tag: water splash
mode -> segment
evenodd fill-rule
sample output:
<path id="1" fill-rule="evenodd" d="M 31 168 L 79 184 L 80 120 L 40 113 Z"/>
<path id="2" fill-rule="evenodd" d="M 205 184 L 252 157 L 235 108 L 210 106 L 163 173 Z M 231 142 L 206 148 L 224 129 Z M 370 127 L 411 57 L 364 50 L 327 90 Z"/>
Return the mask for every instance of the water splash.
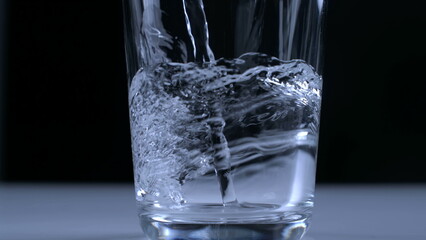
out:
<path id="1" fill-rule="evenodd" d="M 163 63 L 151 68 L 143 69 L 134 78 L 129 92 L 132 130 L 133 155 L 137 188 L 140 193 L 140 200 L 153 201 L 168 199 L 177 204 L 186 202 L 185 193 L 182 188 L 203 176 L 216 176 L 219 183 L 222 202 L 225 206 L 237 203 L 231 169 L 257 162 L 265 162 L 289 150 L 304 146 L 315 149 L 319 112 L 321 79 L 311 67 L 301 60 L 286 62 L 263 54 L 251 53 L 232 60 L 219 59 L 215 65 L 209 64 L 202 66 L 196 63 Z"/>

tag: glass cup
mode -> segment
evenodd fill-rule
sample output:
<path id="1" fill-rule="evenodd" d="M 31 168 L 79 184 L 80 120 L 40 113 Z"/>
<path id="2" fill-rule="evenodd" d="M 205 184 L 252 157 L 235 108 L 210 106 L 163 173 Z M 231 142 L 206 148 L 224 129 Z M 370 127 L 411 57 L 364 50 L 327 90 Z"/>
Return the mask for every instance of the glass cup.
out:
<path id="1" fill-rule="evenodd" d="M 124 0 L 125 33 L 129 94 L 129 104 L 136 197 L 142 230 L 152 239 L 277 239 L 296 240 L 303 236 L 310 221 L 313 204 L 322 82 L 321 73 L 322 27 L 325 2 L 321 0 Z"/>

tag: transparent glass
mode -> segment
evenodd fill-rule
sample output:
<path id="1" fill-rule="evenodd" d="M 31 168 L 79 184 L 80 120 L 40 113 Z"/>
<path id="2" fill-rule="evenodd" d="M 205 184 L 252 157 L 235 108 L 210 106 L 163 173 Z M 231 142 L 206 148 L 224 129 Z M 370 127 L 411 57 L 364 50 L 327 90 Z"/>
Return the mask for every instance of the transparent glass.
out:
<path id="1" fill-rule="evenodd" d="M 322 30 L 325 2 L 319 0 L 123 0 L 124 8 L 127 67 L 129 79 L 129 104 L 136 197 L 142 230 L 152 239 L 279 239 L 294 240 L 302 238 L 309 224 L 313 204 L 322 82 L 321 74 Z"/>

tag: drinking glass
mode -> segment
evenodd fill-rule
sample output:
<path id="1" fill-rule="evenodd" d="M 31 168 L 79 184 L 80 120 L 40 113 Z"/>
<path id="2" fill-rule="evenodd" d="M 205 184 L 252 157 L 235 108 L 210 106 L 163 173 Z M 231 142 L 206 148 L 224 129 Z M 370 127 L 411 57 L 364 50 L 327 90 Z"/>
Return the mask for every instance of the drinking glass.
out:
<path id="1" fill-rule="evenodd" d="M 313 205 L 322 83 L 321 68 L 323 16 L 325 4 L 323 0 L 123 0 L 125 23 L 125 46 L 128 72 L 129 104 L 136 198 L 141 227 L 150 239 L 275 239 L 296 240 L 301 238 L 309 225 Z"/>

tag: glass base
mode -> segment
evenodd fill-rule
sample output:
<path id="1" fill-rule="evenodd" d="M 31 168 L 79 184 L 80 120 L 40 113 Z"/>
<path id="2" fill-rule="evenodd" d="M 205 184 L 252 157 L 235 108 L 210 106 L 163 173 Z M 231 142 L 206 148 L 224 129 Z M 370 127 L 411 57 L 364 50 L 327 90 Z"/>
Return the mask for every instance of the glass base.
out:
<path id="1" fill-rule="evenodd" d="M 293 215 L 289 218 L 283 218 L 279 221 L 273 221 L 269 223 L 265 220 L 257 221 L 253 221 L 246 219 L 240 223 L 232 220 L 229 224 L 223 218 L 221 222 L 214 222 L 210 223 L 206 222 L 197 223 L 191 222 L 186 222 L 181 219 L 174 219 L 167 218 L 168 220 L 158 216 L 154 216 L 150 217 L 142 215 L 140 217 L 140 224 L 145 234 L 152 240 L 300 240 L 305 233 L 309 224 L 309 217 L 298 215 Z"/>

